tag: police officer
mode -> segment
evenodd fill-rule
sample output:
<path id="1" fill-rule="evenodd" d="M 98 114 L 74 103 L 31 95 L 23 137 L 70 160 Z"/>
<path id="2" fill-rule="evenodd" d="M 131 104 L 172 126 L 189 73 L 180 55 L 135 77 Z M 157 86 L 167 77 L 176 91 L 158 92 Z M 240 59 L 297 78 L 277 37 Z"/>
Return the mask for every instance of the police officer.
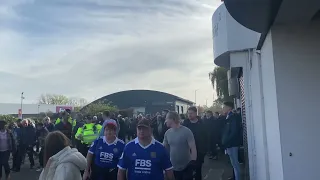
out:
<path id="1" fill-rule="evenodd" d="M 71 116 L 71 111 L 70 109 L 66 109 L 66 110 L 60 112 L 61 117 L 57 118 L 55 122 L 55 125 L 59 124 L 61 122 L 61 118 L 66 118 L 62 116 L 64 115 L 62 114 L 66 114 L 67 115 L 66 119 L 67 117 L 68 121 L 72 126 L 72 130 L 74 131 L 74 127 L 76 126 L 76 119 L 73 119 Z"/>
<path id="2" fill-rule="evenodd" d="M 87 167 L 84 174 L 83 179 L 86 180 L 90 177 L 91 180 L 106 180 L 104 179 L 113 180 L 117 180 L 117 164 L 125 146 L 124 142 L 116 137 L 116 133 L 117 125 L 116 121 L 111 120 L 106 123 L 104 130 L 104 136 L 102 136 L 93 142 L 88 152 L 87 157 Z"/>
<path id="3" fill-rule="evenodd" d="M 97 139 L 99 136 L 100 131 L 102 127 L 100 124 L 96 124 L 91 116 L 86 116 L 85 118 L 86 124 L 83 125 L 83 127 L 78 128 L 77 132 L 75 136 L 76 139 L 80 140 L 82 145 L 81 146 L 79 149 L 80 153 L 81 152 L 85 157 L 87 153 L 89 148 L 93 141 Z"/>

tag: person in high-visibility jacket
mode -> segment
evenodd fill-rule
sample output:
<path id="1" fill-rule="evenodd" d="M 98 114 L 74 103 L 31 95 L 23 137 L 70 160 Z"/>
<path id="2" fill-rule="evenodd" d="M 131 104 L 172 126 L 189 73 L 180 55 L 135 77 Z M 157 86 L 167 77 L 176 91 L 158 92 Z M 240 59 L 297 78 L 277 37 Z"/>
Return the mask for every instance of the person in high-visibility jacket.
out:
<path id="1" fill-rule="evenodd" d="M 73 129 L 76 125 L 76 119 L 73 119 L 70 114 L 71 113 L 70 109 L 69 111 L 65 110 L 67 111 L 62 112 L 62 116 L 64 116 L 65 113 L 65 117 L 60 117 L 56 119 L 55 124 L 56 125 L 60 123 L 62 118 L 67 118 L 69 123 L 73 126 L 72 127 Z"/>
<path id="2" fill-rule="evenodd" d="M 81 141 L 82 146 L 79 150 L 85 157 L 87 153 L 89 148 L 93 141 L 95 141 L 99 136 L 100 130 L 101 132 L 102 127 L 100 124 L 96 124 L 92 117 L 87 117 L 89 116 L 85 117 L 86 124 L 83 125 L 83 127 L 78 128 L 75 138 Z"/>

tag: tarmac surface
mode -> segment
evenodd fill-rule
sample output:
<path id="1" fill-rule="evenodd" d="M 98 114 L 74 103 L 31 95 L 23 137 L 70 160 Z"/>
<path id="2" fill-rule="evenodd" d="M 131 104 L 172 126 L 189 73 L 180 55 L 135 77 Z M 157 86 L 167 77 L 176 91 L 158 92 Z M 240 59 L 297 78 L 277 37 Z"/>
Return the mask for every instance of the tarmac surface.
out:
<path id="1" fill-rule="evenodd" d="M 212 160 L 208 158 L 205 159 L 205 163 L 203 165 L 203 180 L 226 180 L 228 176 L 229 178 L 230 176 L 230 172 L 232 172 L 232 169 L 225 156 L 224 156 L 217 160 Z M 26 156 L 25 163 L 21 168 L 21 171 L 16 173 L 13 172 L 11 175 L 11 180 L 38 180 L 39 176 L 41 172 L 36 172 L 36 168 L 34 169 L 30 169 L 29 166 L 29 161 L 27 157 Z M 39 159 L 35 158 L 36 165 L 35 167 L 39 166 L 38 165 L 38 160 Z"/>

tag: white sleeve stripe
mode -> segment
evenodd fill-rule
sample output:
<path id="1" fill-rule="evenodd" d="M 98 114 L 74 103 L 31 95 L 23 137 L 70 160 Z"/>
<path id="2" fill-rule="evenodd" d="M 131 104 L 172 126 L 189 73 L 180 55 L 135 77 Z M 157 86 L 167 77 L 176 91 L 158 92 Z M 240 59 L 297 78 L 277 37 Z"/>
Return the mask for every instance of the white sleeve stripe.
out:
<path id="1" fill-rule="evenodd" d="M 173 168 L 173 166 L 172 166 L 169 168 L 165 169 L 166 171 L 174 169 Z"/>
<path id="2" fill-rule="evenodd" d="M 87 151 L 89 152 L 88 153 L 93 154 L 95 153 L 91 151 Z"/>
<path id="3" fill-rule="evenodd" d="M 122 170 L 126 170 L 126 168 L 124 168 L 119 165 L 117 165 L 118 168 Z"/>

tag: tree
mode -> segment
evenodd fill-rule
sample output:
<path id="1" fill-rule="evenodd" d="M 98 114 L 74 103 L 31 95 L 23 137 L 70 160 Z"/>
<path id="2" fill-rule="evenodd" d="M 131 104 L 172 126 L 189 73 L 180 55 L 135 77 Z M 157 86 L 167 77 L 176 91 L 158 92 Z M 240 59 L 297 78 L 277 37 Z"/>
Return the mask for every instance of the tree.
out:
<path id="1" fill-rule="evenodd" d="M 103 112 L 103 111 L 116 112 L 118 111 L 117 107 L 112 105 L 111 102 L 99 101 L 100 102 L 92 103 L 84 107 L 80 110 L 83 114 L 94 115 L 96 115 Z"/>
<path id="2" fill-rule="evenodd" d="M 68 97 L 64 96 L 65 95 L 49 94 L 42 94 L 39 99 L 39 104 L 49 104 L 64 105 L 68 105 L 69 101 Z"/>
<path id="3" fill-rule="evenodd" d="M 232 97 L 229 96 L 228 85 L 227 69 L 226 69 L 222 67 L 215 67 L 213 71 L 209 73 L 209 77 L 211 81 L 212 85 L 216 92 L 218 97 L 215 101 L 219 103 L 226 101 L 232 101 Z"/>
<path id="4" fill-rule="evenodd" d="M 75 106 L 76 107 L 83 107 L 88 104 L 88 101 L 86 99 L 82 98 L 69 98 L 69 100 L 68 104 L 71 105 Z"/>
<path id="5" fill-rule="evenodd" d="M 222 103 L 218 102 L 214 102 L 212 106 L 211 107 L 207 107 L 205 110 L 207 111 L 208 110 L 212 111 L 213 113 L 217 112 L 221 113 L 222 111 Z"/>
<path id="6" fill-rule="evenodd" d="M 42 94 L 39 99 L 39 104 L 48 104 L 65 105 L 70 105 L 76 107 L 82 107 L 89 103 L 87 101 L 87 100 L 83 98 L 70 98 L 64 95 L 50 94 Z"/>
<path id="7" fill-rule="evenodd" d="M 7 125 L 14 122 L 17 122 L 18 119 L 15 117 L 11 115 L 0 115 L 0 119 L 5 121 L 7 124 Z"/>

